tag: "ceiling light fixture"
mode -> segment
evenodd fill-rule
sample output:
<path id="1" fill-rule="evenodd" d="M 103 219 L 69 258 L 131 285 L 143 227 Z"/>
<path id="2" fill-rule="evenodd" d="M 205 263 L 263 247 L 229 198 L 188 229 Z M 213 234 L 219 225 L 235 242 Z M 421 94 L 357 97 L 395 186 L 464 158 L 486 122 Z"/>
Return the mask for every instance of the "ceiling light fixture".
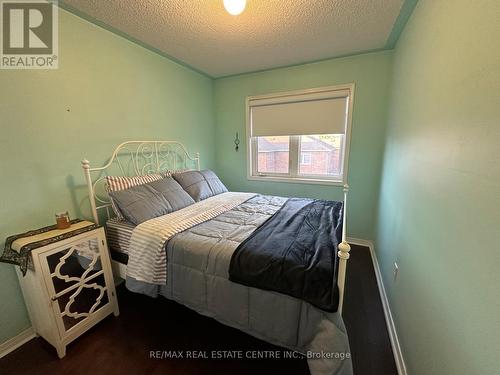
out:
<path id="1" fill-rule="evenodd" d="M 224 6 L 228 13 L 235 16 L 241 14 L 245 8 L 246 4 L 246 0 L 223 0 Z"/>

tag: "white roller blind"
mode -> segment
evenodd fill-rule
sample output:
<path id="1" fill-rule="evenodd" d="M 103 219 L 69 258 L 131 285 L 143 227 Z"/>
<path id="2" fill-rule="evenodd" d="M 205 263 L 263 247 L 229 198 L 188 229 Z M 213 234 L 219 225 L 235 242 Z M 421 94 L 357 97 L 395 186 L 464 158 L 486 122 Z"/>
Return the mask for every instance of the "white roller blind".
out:
<path id="1" fill-rule="evenodd" d="M 318 134 L 345 134 L 346 128 L 347 110 L 349 91 L 345 90 L 308 93 L 305 94 L 262 99 L 249 100 L 250 112 L 251 136 L 307 135 Z"/>

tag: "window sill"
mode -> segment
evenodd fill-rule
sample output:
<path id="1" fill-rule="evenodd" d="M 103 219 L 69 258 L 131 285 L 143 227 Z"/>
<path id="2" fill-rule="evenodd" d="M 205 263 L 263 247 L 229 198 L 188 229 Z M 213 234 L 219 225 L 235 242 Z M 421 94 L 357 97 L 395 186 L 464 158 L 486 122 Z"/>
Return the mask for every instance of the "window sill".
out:
<path id="1" fill-rule="evenodd" d="M 247 176 L 248 180 L 258 181 L 279 182 L 291 183 L 310 184 L 320 185 L 339 186 L 343 186 L 344 184 L 343 180 L 331 179 L 304 178 L 296 177 L 298 178 L 289 177 L 267 176 L 257 176 L 251 175 Z"/>

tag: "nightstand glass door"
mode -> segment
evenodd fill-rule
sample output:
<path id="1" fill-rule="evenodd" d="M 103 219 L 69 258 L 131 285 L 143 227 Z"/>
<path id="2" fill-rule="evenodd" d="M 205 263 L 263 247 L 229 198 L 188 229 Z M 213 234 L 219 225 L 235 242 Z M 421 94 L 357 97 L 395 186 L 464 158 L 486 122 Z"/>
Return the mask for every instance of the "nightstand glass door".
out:
<path id="1" fill-rule="evenodd" d="M 52 301 L 58 301 L 52 305 L 61 319 L 58 323 L 61 330 L 65 332 L 84 320 L 103 307 L 109 304 L 109 297 L 104 274 L 101 263 L 102 243 L 98 235 L 81 240 L 42 255 L 46 261 L 41 263 L 46 267 L 46 277 Z"/>

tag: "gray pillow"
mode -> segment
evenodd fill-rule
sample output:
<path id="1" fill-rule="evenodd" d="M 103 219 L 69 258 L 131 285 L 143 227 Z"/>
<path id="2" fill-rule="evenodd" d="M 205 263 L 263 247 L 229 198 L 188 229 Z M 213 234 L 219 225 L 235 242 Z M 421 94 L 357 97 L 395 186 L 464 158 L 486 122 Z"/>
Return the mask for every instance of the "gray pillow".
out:
<path id="1" fill-rule="evenodd" d="M 195 202 L 171 176 L 166 178 L 130 188 L 125 190 L 110 192 L 109 194 L 114 201 L 125 218 L 129 221 L 136 225 L 153 218 L 167 214 L 185 207 Z"/>
<path id="2" fill-rule="evenodd" d="M 174 178 L 191 197 L 197 202 L 208 198 L 228 191 L 224 184 L 220 180 L 214 172 L 210 170 L 205 170 L 201 171 L 189 171 L 173 174 Z"/>

